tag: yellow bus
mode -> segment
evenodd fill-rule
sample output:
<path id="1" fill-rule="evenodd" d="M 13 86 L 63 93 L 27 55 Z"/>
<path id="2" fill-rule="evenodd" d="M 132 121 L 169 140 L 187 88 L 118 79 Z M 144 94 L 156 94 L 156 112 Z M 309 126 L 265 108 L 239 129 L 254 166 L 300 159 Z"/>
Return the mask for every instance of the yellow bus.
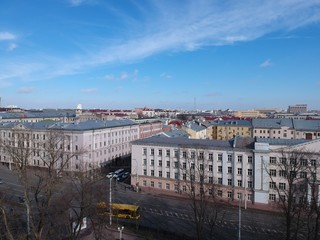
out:
<path id="1" fill-rule="evenodd" d="M 113 203 L 111 205 L 112 211 L 112 215 L 113 217 L 129 219 L 136 219 L 136 220 L 140 218 L 140 211 L 139 213 L 140 207 L 136 205 L 127 204 L 123 204 Z M 109 203 L 105 202 L 99 202 L 97 205 L 98 214 L 101 215 L 109 215 Z"/>

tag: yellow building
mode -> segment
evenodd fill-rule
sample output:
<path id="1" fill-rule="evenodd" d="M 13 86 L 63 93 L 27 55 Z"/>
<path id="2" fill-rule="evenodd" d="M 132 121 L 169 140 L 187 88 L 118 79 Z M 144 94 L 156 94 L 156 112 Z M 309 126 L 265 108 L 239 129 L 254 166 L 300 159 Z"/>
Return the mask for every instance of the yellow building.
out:
<path id="1" fill-rule="evenodd" d="M 252 137 L 252 126 L 251 121 L 245 120 L 220 120 L 216 121 L 212 121 L 211 124 L 210 129 L 212 129 L 212 133 L 211 135 L 213 140 L 228 140 L 233 138 L 238 135 L 248 137 Z"/>
<path id="2" fill-rule="evenodd" d="M 233 115 L 236 117 L 241 118 L 265 118 L 266 116 L 265 114 L 258 112 L 260 111 L 252 110 L 246 110 L 244 111 L 235 111 Z"/>

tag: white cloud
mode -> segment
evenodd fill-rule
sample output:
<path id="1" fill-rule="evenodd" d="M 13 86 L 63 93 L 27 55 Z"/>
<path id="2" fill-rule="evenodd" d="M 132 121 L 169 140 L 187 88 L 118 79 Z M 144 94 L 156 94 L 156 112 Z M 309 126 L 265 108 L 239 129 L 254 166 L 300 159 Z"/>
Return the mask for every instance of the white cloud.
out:
<path id="1" fill-rule="evenodd" d="M 0 41 L 8 40 L 12 40 L 16 39 L 16 36 L 14 34 L 7 32 L 0 32 Z"/>
<path id="2" fill-rule="evenodd" d="M 165 72 L 160 75 L 162 78 L 169 79 L 173 77 L 169 74 Z"/>
<path id="3" fill-rule="evenodd" d="M 270 33 L 284 30 L 290 33 L 290 30 L 310 24 L 319 22 L 320 16 L 316 10 L 320 5 L 319 1 L 313 0 L 308 1 L 300 0 L 280 1 L 276 0 L 262 1 L 235 1 L 230 4 L 226 3 L 218 5 L 216 1 L 207 0 L 199 1 L 190 0 L 178 5 L 173 1 L 151 1 L 147 6 L 135 1 L 136 10 L 141 16 L 135 20 L 124 12 L 114 17 L 125 16 L 116 20 L 122 24 L 113 27 L 119 27 L 119 35 L 114 35 L 111 40 L 103 36 L 93 36 L 92 41 L 87 38 L 82 43 L 80 37 L 78 43 L 87 54 L 72 56 L 60 56 L 56 57 L 40 56 L 31 56 L 24 59 L 34 59 L 34 64 L 26 61 L 20 63 L 20 58 L 16 62 L 23 66 L 31 64 L 35 68 L 28 68 L 26 76 L 24 71 L 18 72 L 7 66 L 6 60 L 0 58 L 0 72 L 5 76 L 15 78 L 44 79 L 67 75 L 76 74 L 87 71 L 93 68 L 110 64 L 129 63 L 164 52 L 194 51 L 207 46 L 218 46 L 254 40 Z M 133 75 L 124 73 L 119 76 L 107 76 L 105 80 L 126 80 Z M 68 0 L 74 6 L 90 3 L 97 3 L 97 0 Z M 0 32 L 0 40 L 12 40 L 16 38 L 13 34 L 6 32 Z M 260 65 L 270 66 L 270 61 Z M 94 43 L 93 38 L 100 40 Z M 44 57 L 48 57 L 47 61 L 43 61 Z M 121 33 L 126 32 L 125 38 Z M 121 42 L 114 41 L 121 38 Z M 40 62 L 43 68 L 38 67 Z"/>
<path id="4" fill-rule="evenodd" d="M 129 75 L 125 72 L 120 75 L 120 80 L 125 80 L 129 78 Z"/>
<path id="5" fill-rule="evenodd" d="M 270 59 L 268 59 L 266 60 L 260 64 L 260 67 L 265 68 L 270 67 L 272 64 Z"/>
<path id="6" fill-rule="evenodd" d="M 33 92 L 34 92 L 34 88 L 32 87 L 21 87 L 17 92 L 21 94 L 29 94 Z"/>
<path id="7" fill-rule="evenodd" d="M 115 79 L 113 75 L 107 75 L 102 78 L 109 81 L 111 81 Z"/>
<path id="8" fill-rule="evenodd" d="M 83 93 L 93 93 L 97 92 L 97 89 L 95 88 L 89 88 L 85 89 L 81 89 L 80 91 Z"/>
<path id="9" fill-rule="evenodd" d="M 11 43 L 8 47 L 7 49 L 8 51 L 12 51 L 18 47 L 15 43 Z"/>

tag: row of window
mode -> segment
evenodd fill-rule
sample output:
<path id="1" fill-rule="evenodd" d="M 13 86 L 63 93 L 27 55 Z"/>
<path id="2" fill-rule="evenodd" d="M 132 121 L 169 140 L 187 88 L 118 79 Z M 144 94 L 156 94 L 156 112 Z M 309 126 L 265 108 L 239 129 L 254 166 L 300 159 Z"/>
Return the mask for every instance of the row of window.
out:
<path id="1" fill-rule="evenodd" d="M 296 171 L 279 170 L 278 173 L 279 176 L 282 177 L 287 177 L 288 173 L 290 177 L 295 178 L 298 176 L 301 178 L 307 178 L 307 172 L 303 171 L 298 172 Z M 274 169 L 270 169 L 269 171 L 269 175 L 272 177 L 276 177 L 277 175 L 277 171 Z"/>
<path id="2" fill-rule="evenodd" d="M 157 184 L 157 188 L 161 189 L 165 188 L 167 190 L 172 190 L 179 191 L 179 188 L 177 184 L 174 184 L 173 189 L 171 189 L 171 184 L 169 183 L 165 183 L 165 186 L 162 182 L 158 182 Z M 182 191 L 185 192 L 190 191 L 189 186 L 183 185 L 182 186 Z M 232 199 L 233 197 L 233 192 L 231 191 L 227 191 L 227 198 Z M 223 197 L 223 191 L 221 190 L 217 190 L 217 192 L 216 192 L 218 197 Z M 253 199 L 253 195 L 251 194 L 247 194 L 247 199 L 248 201 L 252 201 Z M 209 188 L 207 193 L 210 195 L 213 195 L 214 193 L 213 189 L 211 188 Z M 238 199 L 242 198 L 243 194 L 244 193 L 238 192 L 237 195 Z M 154 181 L 150 181 L 150 187 L 154 188 L 155 187 L 155 183 Z M 145 180 L 143 180 L 143 186 L 146 187 L 147 187 L 147 181 Z"/>
<path id="3" fill-rule="evenodd" d="M 200 151 L 197 157 L 198 160 L 204 160 L 205 158 L 205 153 Z M 191 159 L 195 159 L 196 157 L 196 153 L 195 151 L 191 151 L 190 153 L 190 157 Z M 188 159 L 188 153 L 187 151 L 183 151 L 182 154 L 182 158 Z M 223 159 L 223 154 L 221 153 L 220 152 L 217 156 L 217 160 L 220 161 L 224 160 Z M 171 152 L 170 149 L 166 149 L 165 154 L 165 156 L 170 157 Z M 240 162 L 244 161 L 243 160 L 243 156 L 242 155 L 238 155 L 237 157 L 237 161 Z M 231 154 L 228 154 L 227 157 L 228 162 L 231 162 L 233 158 Z M 248 163 L 252 163 L 253 161 L 253 157 L 251 156 L 249 156 L 247 157 Z M 150 151 L 150 155 L 153 156 L 155 155 L 155 149 L 151 148 Z M 158 149 L 158 156 L 163 156 L 163 151 L 162 149 Z M 174 157 L 178 157 L 179 156 L 179 152 L 178 150 L 174 150 Z M 213 160 L 213 153 L 209 153 L 208 156 L 208 160 Z M 147 154 L 147 148 L 143 148 L 143 155 L 146 156 Z"/>
<path id="4" fill-rule="evenodd" d="M 314 159 L 309 160 L 307 159 L 299 159 L 299 160 L 295 158 L 289 158 L 289 159 L 285 157 L 280 157 L 278 161 L 277 158 L 278 157 L 270 157 L 269 159 L 269 163 L 272 164 L 290 165 L 297 166 L 297 165 L 302 166 L 308 166 L 310 164 L 312 166 L 316 166 L 316 160 Z"/>

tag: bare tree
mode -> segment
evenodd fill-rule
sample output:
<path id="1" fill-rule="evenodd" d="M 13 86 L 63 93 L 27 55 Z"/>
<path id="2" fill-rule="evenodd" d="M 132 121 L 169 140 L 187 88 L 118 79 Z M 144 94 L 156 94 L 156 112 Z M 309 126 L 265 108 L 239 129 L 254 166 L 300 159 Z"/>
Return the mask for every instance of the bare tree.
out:
<path id="1" fill-rule="evenodd" d="M 213 233 L 214 227 L 219 218 L 219 213 L 214 200 L 215 193 L 216 189 L 214 184 L 213 177 L 210 177 L 208 171 L 208 161 L 205 156 L 205 150 L 199 146 L 195 146 L 191 149 L 186 148 L 182 148 L 182 157 L 180 157 L 180 165 L 179 169 L 180 173 L 179 179 L 177 180 L 179 188 L 185 194 L 187 194 L 190 200 L 190 206 L 193 210 L 194 220 L 196 227 L 197 239 L 204 239 L 204 235 L 205 223 L 209 224 L 210 232 Z"/>
<path id="2" fill-rule="evenodd" d="M 11 161 L 20 183 L 23 187 L 23 196 L 21 197 L 27 209 L 27 235 L 31 236 L 35 239 L 45 239 L 48 233 L 55 215 L 62 212 L 58 210 L 59 206 L 59 196 L 58 192 L 62 191 L 61 186 L 61 182 L 60 175 L 68 168 L 70 168 L 71 160 L 86 152 L 82 149 L 72 149 L 72 138 L 59 129 L 45 129 L 42 134 L 33 132 L 32 130 L 25 128 L 23 124 L 18 124 L 12 129 L 10 133 L 5 136 L 0 138 L 0 145 L 6 155 Z"/>
<path id="3" fill-rule="evenodd" d="M 310 222 L 307 217 L 309 214 L 309 218 L 314 215 L 313 213 L 317 211 L 318 206 L 311 208 L 308 201 L 308 185 L 314 187 L 314 185 L 317 181 L 315 175 L 310 172 L 311 161 L 310 157 L 315 155 L 303 150 L 291 150 L 285 151 L 283 150 L 278 153 L 278 158 L 274 157 L 270 157 L 270 165 L 265 167 L 270 177 L 269 187 L 270 189 L 270 199 L 274 200 L 277 206 L 279 206 L 283 213 L 285 221 L 286 233 L 286 239 L 298 239 L 301 234 L 305 236 L 310 235 L 305 230 L 307 224 L 310 228 Z M 312 214 L 307 212 L 312 209 Z M 312 191 L 310 192 L 313 194 L 316 192 Z"/>

